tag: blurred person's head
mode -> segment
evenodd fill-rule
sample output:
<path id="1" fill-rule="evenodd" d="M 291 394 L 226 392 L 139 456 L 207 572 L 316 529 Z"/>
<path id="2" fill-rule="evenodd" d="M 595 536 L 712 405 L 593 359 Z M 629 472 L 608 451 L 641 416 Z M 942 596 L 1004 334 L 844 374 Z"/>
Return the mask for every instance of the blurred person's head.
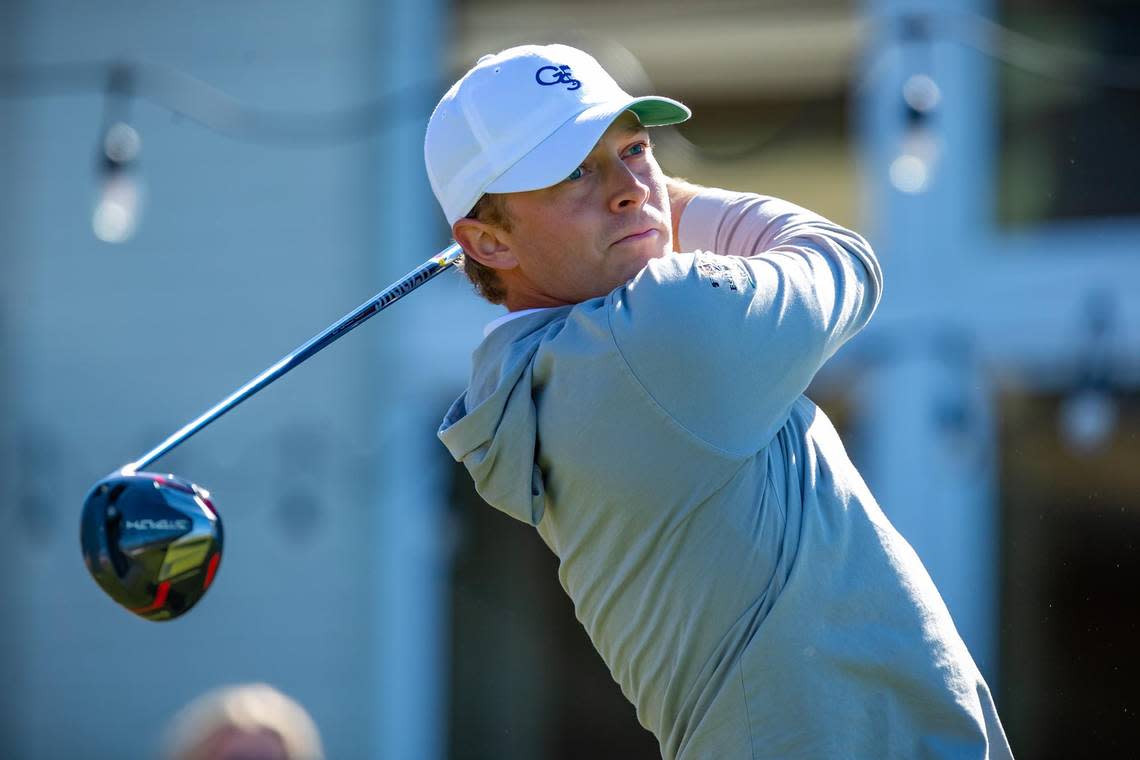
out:
<path id="1" fill-rule="evenodd" d="M 464 268 L 483 296 L 512 310 L 577 303 L 604 294 L 633 277 L 650 260 L 672 251 L 672 222 L 664 176 L 653 154 L 647 128 L 681 122 L 690 116 L 687 107 L 667 98 L 629 96 L 592 56 L 566 45 L 523 45 L 481 58 L 442 98 L 431 116 L 425 137 L 425 160 L 432 187 L 464 255 Z"/>
<path id="2" fill-rule="evenodd" d="M 324 755 L 317 727 L 304 707 L 267 684 L 244 684 L 216 689 L 198 697 L 175 715 L 167 730 L 164 757 L 168 760 L 323 760 Z"/>

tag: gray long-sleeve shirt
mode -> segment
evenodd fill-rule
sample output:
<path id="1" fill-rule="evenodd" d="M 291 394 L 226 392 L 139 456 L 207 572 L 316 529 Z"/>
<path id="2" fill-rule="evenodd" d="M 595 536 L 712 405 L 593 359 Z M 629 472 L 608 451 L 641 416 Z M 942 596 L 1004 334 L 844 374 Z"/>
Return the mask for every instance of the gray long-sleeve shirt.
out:
<path id="1" fill-rule="evenodd" d="M 691 201 L 680 223 L 680 247 L 699 251 L 652 260 L 633 280 L 604 297 L 521 316 L 494 329 L 474 353 L 471 385 L 449 410 L 439 434 L 454 457 L 466 464 L 482 497 L 499 509 L 533 525 L 560 561 L 559 577 L 578 618 L 645 726 L 657 736 L 664 758 L 857 757 L 1010 757 L 1009 749 L 987 688 L 919 558 L 886 519 L 848 457 L 831 423 L 803 393 L 820 366 L 869 321 L 881 294 L 880 265 L 864 239 L 800 207 L 764 196 L 707 190 Z"/>

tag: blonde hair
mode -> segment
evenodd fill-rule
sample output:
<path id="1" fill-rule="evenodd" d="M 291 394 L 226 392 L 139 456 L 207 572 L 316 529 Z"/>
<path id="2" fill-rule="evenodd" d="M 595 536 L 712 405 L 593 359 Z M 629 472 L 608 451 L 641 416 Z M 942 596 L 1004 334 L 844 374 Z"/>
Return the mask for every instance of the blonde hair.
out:
<path id="1" fill-rule="evenodd" d="M 218 735 L 229 729 L 249 733 L 268 731 L 279 737 L 289 760 L 325 760 L 318 729 L 302 705 L 267 684 L 252 683 L 219 688 L 199 696 L 176 714 L 167 728 L 164 757 L 170 760 L 196 760 L 206 744 Z"/>

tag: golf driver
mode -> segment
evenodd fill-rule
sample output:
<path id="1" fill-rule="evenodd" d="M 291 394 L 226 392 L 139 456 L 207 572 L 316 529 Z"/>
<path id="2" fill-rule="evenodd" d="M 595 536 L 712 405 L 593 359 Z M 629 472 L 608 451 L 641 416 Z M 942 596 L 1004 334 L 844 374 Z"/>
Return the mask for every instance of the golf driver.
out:
<path id="1" fill-rule="evenodd" d="M 396 282 L 286 356 L 148 452 L 95 484 L 86 497 L 81 517 L 81 546 L 87 568 L 100 587 L 115 601 L 146 620 L 171 620 L 192 608 L 212 584 L 222 555 L 223 541 L 222 522 L 207 490 L 177 476 L 141 471 L 200 430 L 387 307 L 457 263 L 463 250 L 454 242 Z"/>

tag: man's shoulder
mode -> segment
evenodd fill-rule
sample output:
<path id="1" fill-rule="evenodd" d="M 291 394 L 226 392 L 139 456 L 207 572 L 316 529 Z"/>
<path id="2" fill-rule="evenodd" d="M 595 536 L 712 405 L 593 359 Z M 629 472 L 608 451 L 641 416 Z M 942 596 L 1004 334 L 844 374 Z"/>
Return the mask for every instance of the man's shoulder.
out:
<path id="1" fill-rule="evenodd" d="M 563 306 L 551 308 L 529 310 L 517 316 L 508 315 L 489 324 L 484 338 L 472 355 L 473 377 L 485 372 L 491 367 L 504 367 L 530 361 L 542 343 L 560 332 L 574 306 Z"/>

